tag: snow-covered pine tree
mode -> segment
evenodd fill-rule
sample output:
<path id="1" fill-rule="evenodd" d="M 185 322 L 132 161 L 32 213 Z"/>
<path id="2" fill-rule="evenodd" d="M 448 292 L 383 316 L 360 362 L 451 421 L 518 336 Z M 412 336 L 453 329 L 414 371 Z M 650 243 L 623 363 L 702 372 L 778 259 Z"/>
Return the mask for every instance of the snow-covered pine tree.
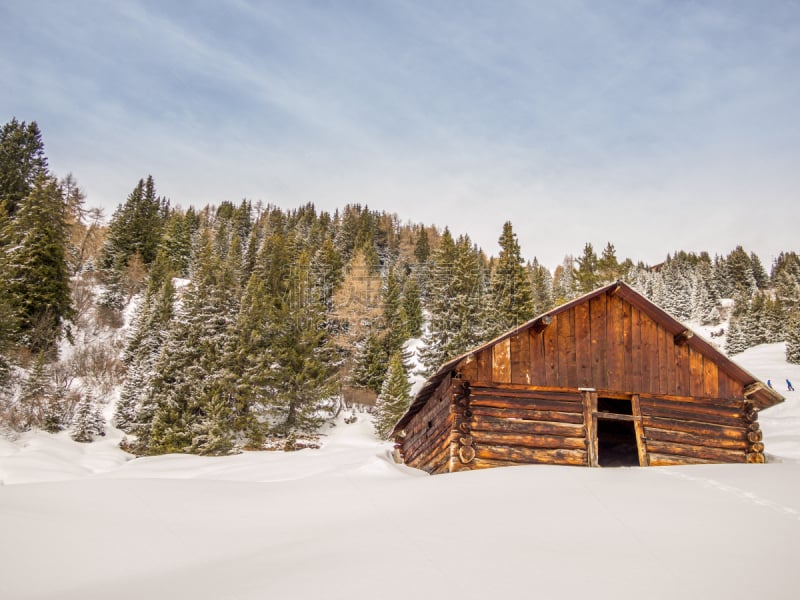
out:
<path id="1" fill-rule="evenodd" d="M 787 324 L 786 339 L 786 360 L 791 363 L 800 364 L 800 310 L 795 310 L 790 316 Z"/>
<path id="2" fill-rule="evenodd" d="M 96 405 L 91 394 L 86 392 L 76 407 L 75 414 L 73 418 L 71 436 L 74 441 L 81 442 L 92 442 L 96 437 L 105 435 L 105 422 L 100 407 Z"/>
<path id="3" fill-rule="evenodd" d="M 750 258 L 751 268 L 756 286 L 760 290 L 765 290 L 769 284 L 769 278 L 759 257 L 753 252 L 750 252 Z"/>
<path id="4" fill-rule="evenodd" d="M 14 413 L 15 428 L 22 430 L 28 430 L 35 427 L 40 427 L 44 425 L 48 409 L 49 400 L 53 392 L 53 386 L 45 355 L 44 353 L 38 353 L 28 376 L 21 388 Z"/>
<path id="5" fill-rule="evenodd" d="M 553 302 L 555 306 L 562 304 L 578 296 L 576 281 L 574 280 L 575 264 L 575 259 L 570 255 L 566 255 L 561 264 L 556 267 L 553 274 Z"/>
<path id="6" fill-rule="evenodd" d="M 387 358 L 384 345 L 378 331 L 370 331 L 364 339 L 357 344 L 357 350 L 354 362 L 351 382 L 356 386 L 367 388 L 379 394 L 386 370 Z"/>
<path id="7" fill-rule="evenodd" d="M 756 280 L 753 273 L 753 267 L 750 256 L 745 252 L 741 246 L 737 246 L 727 257 L 725 261 L 727 273 L 731 286 L 731 293 L 735 295 L 738 292 L 744 292 L 750 295 L 757 289 Z"/>
<path id="8" fill-rule="evenodd" d="M 729 355 L 734 355 L 743 351 L 748 347 L 746 335 L 742 330 L 740 324 L 740 317 L 731 317 L 728 328 L 726 339 L 725 352 Z"/>
<path id="9" fill-rule="evenodd" d="M 403 361 L 401 353 L 397 352 L 391 357 L 381 390 L 376 402 L 374 425 L 376 433 L 381 439 L 387 439 L 397 421 L 401 418 L 409 406 L 411 385 L 408 379 L 408 373 Z"/>
<path id="10" fill-rule="evenodd" d="M 43 174 L 35 179 L 30 193 L 19 201 L 14 219 L 6 219 L 2 233 L 3 245 L 8 245 L 4 252 L 0 252 L 0 293 L 13 313 L 18 342 L 35 353 L 54 351 L 64 325 L 73 315 L 66 258 L 65 206 L 61 191 L 55 179 Z"/>
<path id="11" fill-rule="evenodd" d="M 192 282 L 186 289 L 181 308 L 171 322 L 169 332 L 155 365 L 151 387 L 143 406 L 152 407 L 153 415 L 149 429 L 145 421 L 133 431 L 139 436 L 139 452 L 153 454 L 173 452 L 204 452 L 193 442 L 196 433 L 194 429 L 200 421 L 206 421 L 213 392 L 224 378 L 223 359 L 230 354 L 233 336 L 233 328 L 240 301 L 238 286 L 240 275 L 232 266 L 236 256 L 231 251 L 224 261 L 214 254 L 212 237 L 209 229 L 204 229 L 200 240 L 196 257 L 193 263 Z"/>
<path id="12" fill-rule="evenodd" d="M 155 366 L 166 339 L 174 312 L 173 305 L 175 292 L 171 276 L 167 276 L 161 283 L 161 288 L 150 294 L 150 289 L 141 304 L 135 322 L 135 328 L 125 352 L 125 361 L 127 365 L 126 378 L 121 389 L 113 420 L 115 426 L 126 432 L 141 435 L 143 440 L 147 438 L 155 409 L 152 400 L 152 383 L 155 376 Z"/>
<path id="13" fill-rule="evenodd" d="M 485 280 L 481 255 L 468 236 L 462 235 L 455 243 L 448 230 L 444 231 L 438 248 L 432 257 L 432 274 L 430 299 L 427 306 L 430 319 L 428 330 L 423 338 L 424 345 L 419 354 L 425 373 L 430 376 L 443 363 L 475 346 L 487 336 L 484 318 Z M 526 279 L 524 268 L 520 265 L 523 275 Z"/>
<path id="14" fill-rule="evenodd" d="M 713 276 L 711 263 L 707 260 L 701 260 L 697 266 L 694 275 L 694 281 L 692 299 L 692 312 L 691 316 L 692 320 L 699 322 L 704 325 L 715 325 L 719 323 L 721 318 L 718 310 L 719 300 L 713 285 Z"/>

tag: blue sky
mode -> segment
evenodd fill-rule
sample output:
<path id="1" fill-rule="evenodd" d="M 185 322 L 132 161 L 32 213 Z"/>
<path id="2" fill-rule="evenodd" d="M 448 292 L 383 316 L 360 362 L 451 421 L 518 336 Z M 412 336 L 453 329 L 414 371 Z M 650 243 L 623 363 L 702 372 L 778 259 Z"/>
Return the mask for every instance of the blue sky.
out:
<path id="1" fill-rule="evenodd" d="M 450 226 L 455 233 L 466 232 L 489 253 L 495 253 L 503 221 L 512 220 L 526 256 L 553 268 L 568 253 L 579 254 L 587 240 L 599 250 L 610 240 L 620 255 L 655 263 L 675 249 L 727 252 L 739 243 L 760 255 L 767 267 L 779 250 L 799 250 L 800 201 L 800 3 L 787 1 L 737 2 L 646 1 L 339 1 L 121 2 L 2 0 L 0 14 L 0 123 L 15 118 L 40 123 L 52 169 L 60 176 L 72 171 L 93 206 L 102 206 L 109 216 L 142 176 L 153 174 L 159 193 L 184 206 L 250 198 L 289 208 L 308 201 L 327 211 L 354 202 L 397 213 L 404 220 Z"/>

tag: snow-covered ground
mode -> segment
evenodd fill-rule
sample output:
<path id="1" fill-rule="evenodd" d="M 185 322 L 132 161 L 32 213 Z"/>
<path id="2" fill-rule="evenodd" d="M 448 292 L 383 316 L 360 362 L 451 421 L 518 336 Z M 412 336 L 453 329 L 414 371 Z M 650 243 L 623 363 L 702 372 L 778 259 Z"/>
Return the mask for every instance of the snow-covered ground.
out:
<path id="1" fill-rule="evenodd" d="M 264 452 L 217 458 L 174 455 L 133 460 L 117 448 L 117 432 L 94 444 L 76 444 L 65 434 L 32 433 L 0 446 L 0 599 L 169 599 L 331 598 L 335 599 L 454 598 L 744 598 L 795 599 L 800 593 L 800 569 L 796 568 L 800 531 L 800 392 L 786 392 L 787 402 L 760 415 L 770 464 L 605 469 L 529 466 L 431 477 L 391 462 L 390 445 L 376 441 L 365 414 L 354 424 L 339 422 L 326 432 L 323 448 L 292 453 Z M 784 363 L 782 343 L 752 348 L 734 359 L 762 379 L 800 381 L 800 367 Z"/>

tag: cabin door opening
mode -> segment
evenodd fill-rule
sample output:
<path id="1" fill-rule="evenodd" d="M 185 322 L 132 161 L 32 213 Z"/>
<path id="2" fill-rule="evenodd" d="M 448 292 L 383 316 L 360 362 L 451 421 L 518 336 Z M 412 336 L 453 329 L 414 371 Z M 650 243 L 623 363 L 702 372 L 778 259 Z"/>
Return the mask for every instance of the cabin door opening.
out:
<path id="1" fill-rule="evenodd" d="M 640 466 L 640 456 L 634 416 L 633 403 L 631 398 L 609 398 L 599 397 L 597 401 L 596 421 L 597 451 L 597 464 L 602 467 L 629 466 Z"/>
<path id="2" fill-rule="evenodd" d="M 639 466 L 639 455 L 634 422 L 626 420 L 613 420 L 599 417 L 597 421 L 597 455 L 599 467 Z"/>

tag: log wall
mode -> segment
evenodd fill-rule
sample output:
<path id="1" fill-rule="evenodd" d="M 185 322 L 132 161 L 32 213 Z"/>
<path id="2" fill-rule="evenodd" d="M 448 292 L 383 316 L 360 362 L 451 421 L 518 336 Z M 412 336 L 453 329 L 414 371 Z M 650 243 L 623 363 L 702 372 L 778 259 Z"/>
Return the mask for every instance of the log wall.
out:
<path id="1" fill-rule="evenodd" d="M 698 463 L 729 463 L 764 462 L 762 435 L 757 419 L 759 415 L 748 401 L 730 401 L 726 403 L 698 398 L 670 399 L 653 397 L 640 399 L 643 430 L 648 464 L 652 466 Z"/>
<path id="2" fill-rule="evenodd" d="M 501 385 L 474 382 L 469 385 L 468 420 L 467 427 L 462 426 L 462 431 L 469 431 L 472 461 L 459 460 L 458 470 L 465 468 L 481 468 L 507 465 L 540 463 L 566 465 L 587 465 L 586 430 L 584 424 L 582 397 L 577 392 L 535 391 Z"/>
<path id="3" fill-rule="evenodd" d="M 432 474 L 445 472 L 449 470 L 451 432 L 454 420 L 449 376 L 441 383 L 420 412 L 415 415 L 405 428 L 406 434 L 400 445 L 401 453 L 405 464 L 428 472 Z"/>

